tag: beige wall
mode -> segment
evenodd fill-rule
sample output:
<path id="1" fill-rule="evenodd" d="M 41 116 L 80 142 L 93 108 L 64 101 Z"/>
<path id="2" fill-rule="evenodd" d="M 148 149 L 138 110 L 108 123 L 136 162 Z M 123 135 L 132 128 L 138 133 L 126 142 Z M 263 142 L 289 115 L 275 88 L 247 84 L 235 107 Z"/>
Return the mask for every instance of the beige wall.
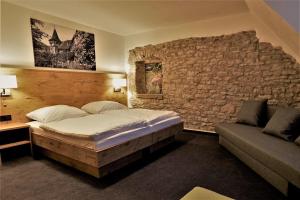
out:
<path id="1" fill-rule="evenodd" d="M 292 55 L 293 55 L 298 58 L 297 59 L 299 63 L 300 53 L 300 34 L 291 26 L 287 23 L 287 21 L 274 10 L 263 1 L 261 0 L 245 0 L 250 10 L 250 12 L 253 16 L 256 19 L 264 24 L 264 26 L 269 27 L 269 30 L 274 33 L 280 38 L 281 42 L 281 46 Z M 281 5 L 282 6 L 288 7 L 290 2 L 286 2 L 285 4 L 282 0 Z M 298 23 L 299 21 L 299 13 L 298 14 Z M 300 4 L 295 3 L 296 6 Z M 296 8 L 299 12 L 299 8 L 298 9 Z"/>
<path id="2" fill-rule="evenodd" d="M 234 33 L 241 31 L 252 30 L 256 30 L 258 38 L 262 41 L 271 43 L 275 46 L 280 46 L 288 53 L 300 61 L 300 56 L 298 55 L 283 41 L 266 25 L 253 15 L 250 13 L 242 13 L 244 14 L 233 15 L 220 18 L 199 21 L 174 27 L 164 28 L 157 30 L 149 32 L 138 34 L 125 37 L 125 63 L 127 63 L 128 55 L 128 51 L 133 48 L 150 44 L 157 44 L 168 41 L 185 38 L 192 37 L 198 37 L 215 36 Z"/>
<path id="3" fill-rule="evenodd" d="M 97 71 L 105 71 L 124 72 L 124 38 L 121 36 L 92 28 L 76 23 L 52 16 L 28 9 L 4 2 L 1 2 L 1 29 L 0 64 L 5 65 L 28 67 L 34 67 L 34 62 L 30 24 L 30 17 L 39 19 L 48 22 L 67 27 L 94 33 L 95 35 L 96 61 Z"/>

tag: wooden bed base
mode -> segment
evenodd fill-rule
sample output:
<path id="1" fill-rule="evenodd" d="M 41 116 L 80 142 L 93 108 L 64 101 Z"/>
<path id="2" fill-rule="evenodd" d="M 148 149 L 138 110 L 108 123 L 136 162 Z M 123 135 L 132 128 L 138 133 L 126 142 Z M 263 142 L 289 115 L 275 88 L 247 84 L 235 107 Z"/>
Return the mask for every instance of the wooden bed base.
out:
<path id="1" fill-rule="evenodd" d="M 134 139 L 127 142 L 98 151 L 81 147 L 76 145 L 72 145 L 60 140 L 51 138 L 32 132 L 33 147 L 33 154 L 36 155 L 40 154 L 72 167 L 98 178 L 102 177 L 122 167 L 143 157 L 144 153 L 151 153 L 173 141 L 175 135 L 183 130 L 183 122 L 169 127 Z"/>

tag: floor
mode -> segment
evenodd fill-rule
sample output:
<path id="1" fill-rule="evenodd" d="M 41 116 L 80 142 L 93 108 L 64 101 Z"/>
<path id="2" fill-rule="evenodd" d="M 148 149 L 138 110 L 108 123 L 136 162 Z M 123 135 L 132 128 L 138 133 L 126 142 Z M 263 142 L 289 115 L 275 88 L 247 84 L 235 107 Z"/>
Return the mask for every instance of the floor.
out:
<path id="1" fill-rule="evenodd" d="M 264 180 L 225 149 L 218 145 L 218 137 L 209 135 L 199 134 L 184 132 L 177 137 L 177 142 L 157 153 L 147 160 L 141 160 L 111 175 L 99 180 L 49 159 L 34 160 L 30 157 L 24 157 L 4 163 L 1 169 L 0 199 L 11 200 L 15 199 L 30 200 L 69 200 L 83 200 L 87 199 L 92 200 L 107 200 L 121 200 L 125 199 L 136 200 L 174 200 L 179 199 L 196 186 L 201 186 L 239 200 L 266 200 L 270 199 L 275 200 L 285 199 L 284 196 Z"/>

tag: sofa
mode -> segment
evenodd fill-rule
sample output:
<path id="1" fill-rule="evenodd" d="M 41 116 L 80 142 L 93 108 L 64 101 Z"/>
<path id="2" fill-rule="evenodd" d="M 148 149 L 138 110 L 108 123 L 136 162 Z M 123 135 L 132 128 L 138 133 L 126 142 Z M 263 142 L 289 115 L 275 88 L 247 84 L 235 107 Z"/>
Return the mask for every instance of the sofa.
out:
<path id="1" fill-rule="evenodd" d="M 219 144 L 223 146 L 237 157 L 281 192 L 285 195 L 290 197 L 295 195 L 299 197 L 300 185 L 300 146 L 294 142 L 288 141 L 282 139 L 262 132 L 263 128 L 258 126 L 251 126 L 246 124 L 236 123 L 219 123 L 215 129 L 216 133 L 219 134 Z M 267 106 L 267 120 L 269 120 L 275 112 L 277 107 Z"/>

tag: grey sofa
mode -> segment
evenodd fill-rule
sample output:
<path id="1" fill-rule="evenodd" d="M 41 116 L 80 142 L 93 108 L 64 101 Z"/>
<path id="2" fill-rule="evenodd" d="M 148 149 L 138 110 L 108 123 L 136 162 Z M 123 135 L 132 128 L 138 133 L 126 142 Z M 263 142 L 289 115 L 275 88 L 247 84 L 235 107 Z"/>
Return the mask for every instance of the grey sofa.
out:
<path id="1" fill-rule="evenodd" d="M 291 193 L 295 193 L 299 194 L 300 182 L 300 147 L 294 143 L 283 140 L 283 139 L 262 133 L 263 128 L 234 123 L 221 123 L 216 126 L 216 131 L 219 135 L 219 143 L 226 148 L 232 153 L 280 191 L 287 196 L 291 196 Z M 276 108 L 272 107 L 268 107 L 268 119 L 272 116 Z"/>

